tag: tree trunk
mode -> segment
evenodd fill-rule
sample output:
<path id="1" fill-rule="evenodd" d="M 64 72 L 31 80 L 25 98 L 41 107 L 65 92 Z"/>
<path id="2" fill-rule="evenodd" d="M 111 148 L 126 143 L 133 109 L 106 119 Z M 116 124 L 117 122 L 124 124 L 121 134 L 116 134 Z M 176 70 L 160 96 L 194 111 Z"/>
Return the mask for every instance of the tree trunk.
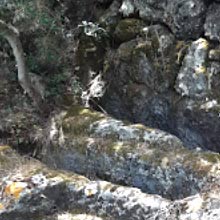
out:
<path id="1" fill-rule="evenodd" d="M 32 85 L 30 76 L 28 73 L 27 66 L 26 66 L 24 54 L 23 49 L 21 42 L 19 38 L 19 34 L 18 30 L 14 27 L 5 23 L 4 21 L 0 20 L 0 34 L 7 40 L 11 47 L 16 60 L 18 71 L 18 79 L 21 86 L 30 97 L 33 101 L 34 103 L 37 107 L 40 112 L 44 112 L 48 110 L 47 106 L 41 94 L 38 89 L 33 85 Z"/>

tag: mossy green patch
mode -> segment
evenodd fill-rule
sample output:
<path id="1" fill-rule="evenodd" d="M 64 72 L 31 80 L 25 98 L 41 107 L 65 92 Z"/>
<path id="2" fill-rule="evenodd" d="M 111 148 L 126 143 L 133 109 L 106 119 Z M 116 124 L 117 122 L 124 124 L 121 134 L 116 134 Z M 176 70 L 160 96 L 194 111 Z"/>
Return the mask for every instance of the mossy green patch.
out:
<path id="1" fill-rule="evenodd" d="M 92 117 L 103 118 L 103 114 L 100 113 L 96 111 L 93 111 L 89 109 L 82 106 L 76 105 L 71 107 L 70 107 L 66 115 L 65 114 L 65 118 L 67 118 L 75 116 L 88 116 Z"/>
<path id="2" fill-rule="evenodd" d="M 206 152 L 202 154 L 201 158 L 208 161 L 210 163 L 214 163 L 212 164 L 216 163 L 219 163 L 220 161 L 220 154 L 208 152 Z"/>
<path id="3" fill-rule="evenodd" d="M 104 145 L 104 152 L 110 156 L 121 156 L 126 158 L 127 154 L 132 152 L 134 149 L 134 145 L 132 143 L 124 142 L 120 141 L 108 140 L 108 143 L 106 140 L 106 143 Z"/>
<path id="4" fill-rule="evenodd" d="M 62 125 L 64 133 L 70 135 L 70 134 L 74 137 L 78 136 L 82 134 L 85 136 L 88 132 L 90 125 L 95 122 L 104 118 L 104 115 L 100 113 L 95 111 L 90 111 L 92 110 L 79 106 L 74 106 L 69 109 L 66 115 L 63 120 Z"/>
<path id="5" fill-rule="evenodd" d="M 45 169 L 43 172 L 45 176 L 47 179 L 51 179 L 56 180 L 57 178 L 58 182 L 60 180 L 65 182 L 66 183 L 73 183 L 77 185 L 78 187 L 82 187 L 82 186 L 87 184 L 89 181 L 86 177 L 76 174 L 68 172 L 57 170 L 51 170 Z"/>

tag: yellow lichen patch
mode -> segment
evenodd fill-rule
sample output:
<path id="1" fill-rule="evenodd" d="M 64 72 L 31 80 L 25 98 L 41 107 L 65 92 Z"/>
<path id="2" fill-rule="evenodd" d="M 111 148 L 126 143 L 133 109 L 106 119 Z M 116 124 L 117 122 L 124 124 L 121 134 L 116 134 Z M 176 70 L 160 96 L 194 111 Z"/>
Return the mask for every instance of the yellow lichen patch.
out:
<path id="1" fill-rule="evenodd" d="M 70 135 L 74 137 L 84 135 L 84 136 L 87 135 L 88 130 L 91 124 L 104 118 L 105 117 L 104 115 L 100 113 L 95 111 L 90 111 L 92 110 L 79 106 L 74 106 L 70 108 L 65 116 L 63 121 L 62 124 L 63 131 L 65 135 Z"/>
<path id="2" fill-rule="evenodd" d="M 112 147 L 113 151 L 117 153 L 121 151 L 123 146 L 123 143 L 122 142 L 118 142 L 120 143 L 116 144 Z"/>
<path id="3" fill-rule="evenodd" d="M 97 113 L 91 111 L 91 110 L 84 108 L 86 109 L 82 109 L 79 113 L 79 115 L 89 115 L 87 114 L 92 115 L 97 115 Z"/>
<path id="4" fill-rule="evenodd" d="M 27 183 L 23 182 L 11 182 L 5 187 L 4 192 L 6 193 L 4 194 L 8 196 L 12 196 L 16 199 L 18 199 L 20 197 L 20 193 L 27 187 Z"/>
<path id="5" fill-rule="evenodd" d="M 3 204 L 1 202 L 0 204 L 0 210 L 3 210 L 5 208 Z"/>
<path id="6" fill-rule="evenodd" d="M 10 146 L 6 145 L 0 145 L 0 151 L 3 151 L 7 149 L 10 149 Z"/>
<path id="7" fill-rule="evenodd" d="M 204 66 L 199 66 L 201 67 L 197 67 L 195 70 L 195 74 L 197 75 L 201 74 L 205 74 L 207 70 L 208 69 Z"/>
<path id="8" fill-rule="evenodd" d="M 156 129 L 148 127 L 146 127 L 146 131 L 151 132 L 155 131 Z"/>
<path id="9" fill-rule="evenodd" d="M 207 49 L 209 46 L 209 44 L 207 40 L 203 38 L 201 38 L 196 41 L 196 42 L 199 46 L 199 48 Z"/>
<path id="10" fill-rule="evenodd" d="M 95 191 L 92 189 L 87 189 L 86 191 L 85 189 L 85 194 L 87 197 L 91 197 L 91 196 L 95 195 Z"/>
<path id="11" fill-rule="evenodd" d="M 79 190 L 83 188 L 89 181 L 86 177 L 76 174 L 63 171 L 61 172 L 60 170 L 59 172 L 55 170 L 50 170 L 49 172 L 45 170 L 44 176 L 45 174 L 46 178 L 53 182 L 53 181 L 57 182 L 62 182 L 74 185 L 74 187 L 78 189 Z"/>
<path id="12" fill-rule="evenodd" d="M 162 157 L 161 163 L 161 167 L 165 169 L 166 168 L 167 168 L 169 164 L 169 160 L 168 157 L 164 157 L 163 159 Z"/>
<path id="13" fill-rule="evenodd" d="M 135 124 L 130 126 L 138 129 L 146 129 L 146 127 L 142 124 Z"/>
<path id="14" fill-rule="evenodd" d="M 75 116 L 89 116 L 99 118 L 103 118 L 103 115 L 101 113 L 94 111 L 91 110 L 82 106 L 74 105 L 76 106 L 73 106 L 69 108 L 67 113 L 65 117 L 66 118 L 72 117 Z"/>
<path id="15" fill-rule="evenodd" d="M 216 153 L 212 153 L 208 152 L 209 153 L 203 153 L 202 158 L 210 163 L 213 163 L 211 164 L 216 163 L 220 163 L 220 155 Z"/>

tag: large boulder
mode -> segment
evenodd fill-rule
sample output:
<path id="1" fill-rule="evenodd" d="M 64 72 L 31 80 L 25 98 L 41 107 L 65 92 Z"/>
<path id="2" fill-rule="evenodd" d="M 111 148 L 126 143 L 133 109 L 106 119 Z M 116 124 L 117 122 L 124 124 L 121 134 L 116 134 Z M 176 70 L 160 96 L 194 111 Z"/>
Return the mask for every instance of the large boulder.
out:
<path id="1" fill-rule="evenodd" d="M 176 160 L 182 161 L 185 160 L 188 167 L 192 166 L 192 168 L 202 175 L 209 173 L 210 177 L 213 176 L 212 181 L 204 187 L 202 192 L 189 197 L 173 201 L 163 198 L 157 195 L 146 194 L 135 188 L 117 185 L 96 179 L 92 180 L 77 174 L 64 171 L 51 169 L 39 162 L 29 158 L 25 158 L 19 155 L 8 146 L 0 146 L 0 164 L 1 174 L 0 178 L 1 182 L 0 186 L 1 190 L 0 205 L 0 220 L 72 220 L 84 219 L 89 220 L 119 220 L 130 219 L 134 220 L 149 219 L 153 219 L 156 217 L 160 220 L 174 220 L 178 219 L 183 220 L 187 219 L 218 220 L 220 216 L 219 205 L 220 201 L 219 192 L 219 183 L 216 178 L 219 173 L 219 161 L 217 155 L 213 154 L 205 154 L 201 157 L 197 158 L 184 155 L 184 151 L 179 151 Z M 97 118 L 98 114 L 102 119 L 90 124 L 94 130 L 94 135 L 100 136 L 100 125 L 103 132 L 102 136 L 103 142 L 113 131 L 113 139 L 117 129 L 117 135 L 121 134 L 121 139 L 126 140 L 138 138 L 138 134 L 132 134 L 132 129 L 137 130 L 143 134 L 146 132 L 144 127 L 138 126 L 126 126 L 114 128 L 112 120 L 111 124 L 108 118 L 103 122 L 104 116 L 94 112 L 90 112 L 85 109 L 81 109 L 80 114 L 88 122 L 89 115 Z M 120 144 L 110 149 L 112 157 L 121 158 L 117 163 L 123 163 L 123 158 L 127 155 L 127 162 L 132 166 L 132 155 L 126 153 L 128 149 L 122 153 L 124 147 Z M 155 161 L 159 167 L 168 168 L 171 164 L 175 155 L 168 153 L 161 162 L 159 154 L 155 154 Z M 164 142 L 172 140 L 170 136 L 152 132 L 151 137 L 144 137 L 154 143 L 156 137 Z M 99 145 L 96 153 L 102 155 L 101 148 L 107 146 Z M 51 142 L 56 134 L 55 130 L 51 130 Z M 163 178 L 159 172 L 153 175 L 149 181 L 156 176 Z M 148 149 L 148 155 L 150 160 L 152 152 L 151 149 Z M 105 150 L 105 159 L 110 158 Z M 139 174 L 144 172 L 143 168 L 142 170 L 137 170 Z M 94 153 L 91 145 L 90 148 L 90 153 Z M 61 149 L 57 144 L 57 152 Z M 81 134 L 79 129 L 74 132 Z M 183 155 L 189 158 L 181 159 Z M 194 176 L 188 176 L 192 181 Z M 69 160 L 72 164 L 77 161 Z M 164 182 L 170 180 L 165 178 Z M 174 137 L 172 141 L 177 141 Z M 87 156 L 88 161 L 91 157 Z M 147 171 L 147 167 L 145 167 L 145 172 Z M 55 154 L 52 152 L 51 157 Z M 5 171 L 4 175 L 1 171 Z M 78 126 L 80 121 L 77 121 Z M 112 172 L 114 172 L 114 165 Z M 179 187 L 184 186 L 180 184 Z M 187 185 L 188 188 L 192 186 Z"/>
<path id="2" fill-rule="evenodd" d="M 130 218 L 134 219 L 151 218 L 155 215 L 158 215 L 159 219 L 163 219 L 164 210 L 169 217 L 168 207 L 169 201 L 158 196 L 144 194 L 139 189 L 125 187 L 98 180 L 92 181 L 82 176 L 76 174 L 53 170 L 49 169 L 39 162 L 27 160 L 18 155 L 9 148 L 5 148 L 1 147 L 1 162 L 1 171 L 16 161 L 16 169 L 14 165 L 3 179 L 1 175 L 1 181 L 0 216 L 0 220 L 56 220 L 61 220 L 70 219 L 68 220 L 85 219 L 90 220 L 94 219 L 99 220 L 126 219 Z M 18 158 L 21 163 L 17 163 Z"/>
<path id="3" fill-rule="evenodd" d="M 131 0 L 123 0 L 120 10 L 123 15 L 128 16 L 133 14 L 138 11 L 140 18 L 146 21 L 150 22 L 154 22 L 163 23 L 167 25 L 178 38 L 185 39 L 193 38 L 194 39 L 198 38 L 203 32 L 203 22 L 205 17 L 206 11 L 206 6 L 204 2 L 199 0 L 189 0 L 191 1 L 185 0 L 176 1 L 168 0 L 169 1 L 163 0 L 161 1 L 157 0 L 151 1 L 153 0 L 139 0 L 135 1 Z"/>
<path id="4" fill-rule="evenodd" d="M 215 181 L 218 177 L 218 171 L 219 155 L 214 153 L 187 150 L 183 147 L 182 143 L 178 138 L 160 130 L 148 128 L 138 124 L 130 125 L 118 120 L 113 119 L 100 113 L 76 106 L 70 109 L 59 118 L 52 120 L 48 135 L 49 147 L 45 147 L 43 157 L 45 163 L 52 165 L 61 169 L 69 170 L 92 177 L 96 177 L 116 183 L 124 184 L 140 188 L 144 192 L 154 194 L 158 194 L 171 199 L 178 199 L 198 193 L 203 188 L 209 184 L 209 180 Z"/>
<path id="5" fill-rule="evenodd" d="M 183 96 L 187 96 L 192 98 L 197 97 L 201 97 L 207 95 L 209 87 L 209 77 L 207 72 L 207 68 L 208 48 L 208 42 L 204 39 L 201 38 L 194 42 L 193 42 L 184 58 L 183 63 L 179 72 L 178 75 L 176 82 L 176 90 Z"/>
<path id="6" fill-rule="evenodd" d="M 148 126 L 161 129 L 175 135 L 181 139 L 188 148 L 198 148 L 214 150 L 218 152 L 220 148 L 218 135 L 219 129 L 219 107 L 220 95 L 218 87 L 218 81 L 220 69 L 219 62 L 219 48 L 201 37 L 195 41 L 177 41 L 167 28 L 160 25 L 151 25 L 140 28 L 138 36 L 130 40 L 126 39 L 115 49 L 109 48 L 105 55 L 99 54 L 99 59 L 92 58 L 88 62 L 84 59 L 83 64 L 81 63 L 78 72 L 85 76 L 90 77 L 88 70 L 94 69 L 94 65 L 100 60 L 99 70 L 101 69 L 100 76 L 95 80 L 90 80 L 90 88 L 88 101 L 91 97 L 93 102 L 93 107 L 103 109 L 118 119 L 128 120 L 137 123 L 142 123 Z M 114 33 L 120 37 L 123 31 L 119 32 L 121 23 L 128 22 L 131 28 L 133 24 L 131 21 L 139 22 L 139 20 L 129 18 L 120 21 Z M 213 105 L 207 108 L 203 106 Z"/>
<path id="7" fill-rule="evenodd" d="M 100 102 L 103 107 L 111 114 L 118 118 L 124 118 L 132 121 L 144 123 L 157 128 L 159 124 L 163 125 L 158 128 L 167 130 L 167 126 L 162 122 L 168 121 L 169 115 L 170 95 L 167 89 L 174 86 L 176 76 L 175 73 L 179 68 L 176 57 L 177 48 L 176 46 L 176 42 L 173 36 L 167 29 L 160 25 L 152 25 L 143 29 L 141 33 L 141 37 L 122 43 L 117 50 L 112 50 L 107 53 L 104 64 L 103 78 L 107 85 L 106 91 Z M 152 110 L 154 109 L 159 109 L 156 111 Z"/>

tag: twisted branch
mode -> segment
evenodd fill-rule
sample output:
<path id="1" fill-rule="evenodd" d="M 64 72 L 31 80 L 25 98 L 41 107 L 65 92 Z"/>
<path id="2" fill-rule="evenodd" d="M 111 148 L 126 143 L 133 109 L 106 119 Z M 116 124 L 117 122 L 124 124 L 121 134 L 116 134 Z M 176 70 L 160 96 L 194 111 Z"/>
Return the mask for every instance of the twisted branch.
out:
<path id="1" fill-rule="evenodd" d="M 25 60 L 23 49 L 21 42 L 19 38 L 19 34 L 18 30 L 14 27 L 8 24 L 7 24 L 2 20 L 0 20 L 0 34 L 7 40 L 11 47 L 16 60 L 18 71 L 18 80 L 21 86 L 33 101 L 35 105 L 38 109 L 40 112 L 44 112 L 48 110 L 45 102 L 39 90 L 35 85 L 31 83 L 31 77 L 29 73 L 28 75 L 28 70 L 26 65 Z"/>

